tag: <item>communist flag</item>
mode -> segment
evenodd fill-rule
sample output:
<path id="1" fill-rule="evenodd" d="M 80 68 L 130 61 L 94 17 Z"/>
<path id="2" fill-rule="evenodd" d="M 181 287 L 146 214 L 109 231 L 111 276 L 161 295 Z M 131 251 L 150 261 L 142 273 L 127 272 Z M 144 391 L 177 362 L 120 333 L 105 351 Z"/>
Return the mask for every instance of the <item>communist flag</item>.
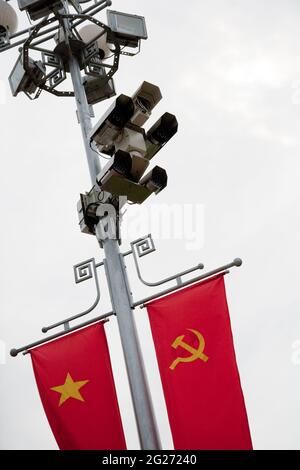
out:
<path id="1" fill-rule="evenodd" d="M 30 351 L 36 380 L 41 400 L 51 428 L 60 450 L 126 450 L 126 445 L 118 405 L 107 343 L 103 323 L 96 324 L 67 335 Z"/>
<path id="2" fill-rule="evenodd" d="M 147 304 L 147 308 L 163 387 L 170 425 L 175 449 L 186 450 L 252 450 L 251 438 L 243 396 L 236 362 L 225 290 L 223 274 L 205 281 L 191 286 Z"/>

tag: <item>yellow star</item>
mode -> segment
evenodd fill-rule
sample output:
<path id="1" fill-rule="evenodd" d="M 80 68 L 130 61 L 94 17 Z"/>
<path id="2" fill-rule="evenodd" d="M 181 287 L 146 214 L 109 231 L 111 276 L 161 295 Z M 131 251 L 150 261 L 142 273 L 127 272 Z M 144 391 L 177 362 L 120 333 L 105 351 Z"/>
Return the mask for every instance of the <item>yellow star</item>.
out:
<path id="1" fill-rule="evenodd" d="M 72 398 L 76 399 L 80 401 L 84 401 L 84 400 L 79 391 L 82 386 L 86 385 L 89 381 L 90 380 L 80 381 L 74 382 L 70 374 L 71 373 L 68 373 L 64 384 L 59 386 L 53 387 L 50 389 L 61 394 L 59 404 L 60 407 L 67 399 Z"/>

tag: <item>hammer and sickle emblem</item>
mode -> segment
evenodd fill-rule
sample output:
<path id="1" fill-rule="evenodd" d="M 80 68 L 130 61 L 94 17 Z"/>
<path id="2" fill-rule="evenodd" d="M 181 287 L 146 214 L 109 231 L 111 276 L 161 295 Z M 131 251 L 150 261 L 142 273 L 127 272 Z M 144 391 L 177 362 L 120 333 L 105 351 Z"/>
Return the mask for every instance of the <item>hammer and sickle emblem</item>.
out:
<path id="1" fill-rule="evenodd" d="M 173 371 L 179 363 L 183 362 L 187 363 L 188 362 L 193 362 L 198 359 L 203 360 L 201 361 L 208 362 L 208 357 L 203 353 L 205 346 L 205 342 L 204 338 L 201 333 L 196 330 L 192 329 L 187 329 L 196 335 L 199 341 L 198 349 L 193 348 L 188 344 L 183 341 L 184 335 L 177 337 L 172 344 L 172 348 L 176 349 L 180 346 L 182 348 L 188 351 L 191 355 L 187 357 L 179 357 L 173 361 L 169 368 Z"/>

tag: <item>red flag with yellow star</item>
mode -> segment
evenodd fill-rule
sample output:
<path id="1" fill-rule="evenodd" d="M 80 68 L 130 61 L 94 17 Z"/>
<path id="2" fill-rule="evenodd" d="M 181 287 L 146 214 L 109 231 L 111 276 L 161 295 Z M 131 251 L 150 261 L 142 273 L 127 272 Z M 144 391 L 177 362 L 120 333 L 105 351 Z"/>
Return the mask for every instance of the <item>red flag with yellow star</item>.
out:
<path id="1" fill-rule="evenodd" d="M 126 446 L 118 404 L 104 327 L 102 323 L 96 324 L 69 334 L 30 351 L 36 380 L 42 403 L 51 428 L 60 450 L 125 450 Z"/>
<path id="2" fill-rule="evenodd" d="M 206 281 L 201 282 L 149 303 L 147 307 L 164 393 L 175 449 L 224 450 L 251 450 L 252 446 L 246 411 L 235 356 L 223 275 L 219 275 Z"/>

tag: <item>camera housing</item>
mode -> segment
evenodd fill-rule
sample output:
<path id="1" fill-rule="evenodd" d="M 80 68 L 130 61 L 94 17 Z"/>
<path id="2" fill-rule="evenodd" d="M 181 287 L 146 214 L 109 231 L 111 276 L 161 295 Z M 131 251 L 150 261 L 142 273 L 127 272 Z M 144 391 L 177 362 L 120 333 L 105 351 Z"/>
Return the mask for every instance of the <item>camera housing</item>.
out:
<path id="1" fill-rule="evenodd" d="M 134 94 L 133 93 L 132 99 L 135 107 L 135 111 L 133 116 L 131 119 L 131 123 L 137 126 L 141 127 L 144 125 L 151 115 L 151 113 L 154 108 L 162 99 L 162 95 L 159 87 L 151 83 L 144 81 Z"/>
<path id="2" fill-rule="evenodd" d="M 172 114 L 165 112 L 161 117 L 148 131 L 146 135 L 147 143 L 147 158 L 150 160 L 178 131 L 178 123 L 176 117 Z"/>
<path id="3" fill-rule="evenodd" d="M 97 146 L 102 150 L 102 147 L 107 147 L 103 149 L 105 153 L 109 151 L 120 132 L 122 130 L 132 117 L 134 113 L 134 107 L 133 100 L 128 96 L 120 94 L 104 115 L 93 128 L 89 135 L 90 141 L 94 141 Z"/>
<path id="4" fill-rule="evenodd" d="M 158 166 L 155 166 L 151 171 L 140 180 L 140 184 L 146 188 L 150 193 L 150 194 L 154 193 L 157 194 L 164 189 L 167 185 L 168 179 L 166 170 Z"/>

